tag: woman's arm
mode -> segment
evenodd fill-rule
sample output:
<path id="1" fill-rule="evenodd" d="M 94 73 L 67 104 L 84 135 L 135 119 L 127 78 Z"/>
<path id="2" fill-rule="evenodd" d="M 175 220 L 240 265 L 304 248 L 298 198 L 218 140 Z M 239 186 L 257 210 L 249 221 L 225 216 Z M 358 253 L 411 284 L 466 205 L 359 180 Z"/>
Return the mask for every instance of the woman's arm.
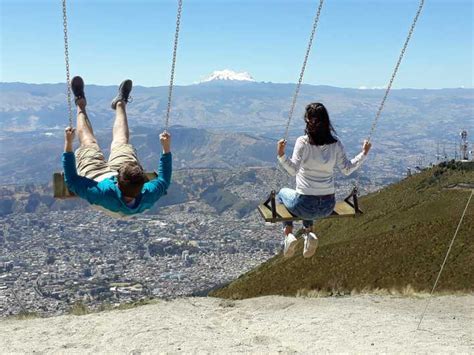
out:
<path id="1" fill-rule="evenodd" d="M 292 156 L 291 158 L 286 157 L 284 153 L 284 144 L 282 151 L 282 146 L 279 141 L 278 160 L 281 166 L 292 176 L 296 176 L 300 166 L 303 155 L 305 144 L 304 137 L 299 137 L 296 141 Z"/>
<path id="2" fill-rule="evenodd" d="M 371 143 L 364 141 L 363 149 L 361 153 L 360 153 L 355 157 L 351 160 L 348 159 L 344 149 L 344 147 L 340 141 L 337 142 L 336 160 L 336 164 L 339 169 L 343 174 L 347 176 L 351 174 L 360 167 L 365 160 L 368 153 L 371 147 Z"/>

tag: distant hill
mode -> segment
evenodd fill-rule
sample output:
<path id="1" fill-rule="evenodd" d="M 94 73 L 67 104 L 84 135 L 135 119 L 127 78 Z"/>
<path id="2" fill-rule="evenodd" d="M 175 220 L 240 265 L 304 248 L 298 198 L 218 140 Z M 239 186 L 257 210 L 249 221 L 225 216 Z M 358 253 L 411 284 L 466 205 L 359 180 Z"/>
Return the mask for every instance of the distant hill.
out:
<path id="1" fill-rule="evenodd" d="M 315 231 L 320 238 L 320 247 L 311 259 L 302 258 L 302 241 L 299 242 L 296 254 L 293 258 L 285 259 L 280 255 L 273 258 L 224 287 L 213 292 L 212 296 L 237 299 L 269 295 L 287 295 L 306 294 L 312 291 L 320 291 L 335 294 L 374 289 L 401 290 L 409 285 L 416 290 L 430 291 L 469 196 L 469 186 L 474 186 L 474 162 L 462 164 L 445 163 L 361 198 L 361 207 L 365 212 L 362 217 L 351 219 L 328 219 L 315 224 Z M 474 203 L 471 202 L 436 291 L 474 291 L 474 245 L 472 239 L 474 228 Z"/>
<path id="2" fill-rule="evenodd" d="M 233 168 L 239 166 L 267 166 L 275 163 L 274 150 L 275 140 L 282 136 L 287 118 L 289 105 L 295 88 L 294 84 L 280 84 L 233 80 L 214 80 L 200 84 L 175 87 L 172 112 L 174 168 Z M 425 166 L 434 161 L 436 152 L 453 158 L 458 147 L 459 131 L 464 128 L 473 133 L 472 110 L 474 103 L 474 89 L 413 90 L 413 89 L 392 90 L 376 132 L 370 161 L 364 165 L 362 173 L 372 178 L 372 184 L 380 186 L 399 178 L 410 167 Z M 52 171 L 60 169 L 59 156 L 62 150 L 63 130 L 67 123 L 64 84 L 46 84 L 0 83 L 0 184 L 49 181 Z M 303 134 L 304 128 L 302 117 L 305 104 L 317 100 L 326 104 L 338 134 L 350 155 L 358 153 L 362 140 L 366 137 L 383 93 L 380 89 L 352 89 L 323 86 L 303 85 L 294 118 L 290 127 L 290 147 L 296 136 Z M 137 87 L 132 92 L 134 100 L 128 107 L 132 141 L 136 145 L 147 169 L 155 169 L 158 144 L 157 133 L 162 129 L 166 107 L 167 87 Z M 88 85 L 86 79 L 89 115 L 101 145 L 107 154 L 114 114 L 110 107 L 110 100 L 116 94 L 117 86 Z"/>
<path id="3" fill-rule="evenodd" d="M 217 134 L 204 129 L 193 128 L 178 126 L 172 126 L 169 131 L 172 135 L 173 165 L 174 169 L 193 168 L 223 168 L 230 169 L 247 166 L 274 166 L 276 157 L 276 140 L 240 133 L 221 133 Z M 62 171 L 61 156 L 63 149 L 64 133 L 63 129 L 45 131 L 0 133 L 0 184 L 44 183 L 50 181 L 53 171 Z M 161 148 L 158 135 L 160 130 L 137 126 L 131 129 L 131 140 L 138 152 L 139 159 L 147 170 L 157 170 Z M 96 130 L 99 143 L 103 150 L 107 158 L 111 141 L 111 130 Z"/>
<path id="4" fill-rule="evenodd" d="M 260 200 L 264 199 L 271 189 L 277 186 L 291 186 L 290 178 L 282 173 L 276 173 L 275 168 L 237 168 L 235 169 L 185 169 L 173 171 L 173 180 L 167 195 L 162 198 L 147 214 L 155 214 L 160 213 L 160 207 L 180 204 L 192 201 L 199 201 L 201 206 L 208 205 L 210 209 L 215 211 L 216 216 L 223 213 L 233 213 L 237 219 L 252 213 L 257 214 L 256 208 Z M 21 185 L 10 185 L 0 186 L 0 216 L 11 214 L 32 213 L 86 209 L 90 208 L 87 202 L 77 198 L 64 200 L 54 199 L 52 195 L 51 181 L 44 184 L 32 183 Z M 181 208 L 187 208 L 184 204 Z"/>
<path id="5" fill-rule="evenodd" d="M 194 85 L 175 87 L 171 123 L 191 127 L 230 131 L 242 131 L 256 133 L 270 133 L 283 131 L 295 85 L 231 80 L 217 80 Z M 384 128 L 391 133 L 396 129 L 402 132 L 406 130 L 416 130 L 418 135 L 442 136 L 439 129 L 440 125 L 449 130 L 451 124 L 456 133 L 461 127 L 456 127 L 472 119 L 472 107 L 474 103 L 474 89 L 452 89 L 430 90 L 401 89 L 392 91 L 383 114 Z M 0 83 L 1 98 L 0 103 L 0 130 L 14 131 L 33 130 L 64 126 L 66 122 L 65 84 L 46 84 Z M 337 128 L 347 130 L 353 135 L 355 130 L 361 130 L 358 139 L 367 132 L 383 94 L 382 89 L 353 89 L 325 86 L 303 85 L 292 125 L 300 133 L 304 107 L 308 102 L 319 101 L 326 105 Z M 132 91 L 133 101 L 128 107 L 130 126 L 152 126 L 157 128 L 163 124 L 167 101 L 167 87 L 137 87 Z M 110 101 L 116 95 L 117 86 L 88 85 L 85 77 L 90 118 L 96 128 L 111 128 L 114 114 L 110 107 Z"/>

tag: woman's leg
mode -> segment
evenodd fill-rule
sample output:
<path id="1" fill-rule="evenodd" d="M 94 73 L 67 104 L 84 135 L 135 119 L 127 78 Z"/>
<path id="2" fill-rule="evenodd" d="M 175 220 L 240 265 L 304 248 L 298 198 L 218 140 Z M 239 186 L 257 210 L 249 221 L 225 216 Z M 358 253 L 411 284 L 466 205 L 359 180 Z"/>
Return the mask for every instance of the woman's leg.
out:
<path id="1" fill-rule="evenodd" d="M 304 220 L 303 223 L 305 230 L 304 237 L 303 235 L 304 240 L 303 255 L 304 258 L 308 258 L 312 257 L 315 253 L 319 243 L 317 236 L 313 233 L 312 229 L 313 225 L 313 221 L 311 220 Z"/>
<path id="2" fill-rule="evenodd" d="M 287 188 L 282 188 L 277 195 L 277 198 L 278 202 L 282 204 L 291 212 L 291 210 L 294 206 L 297 198 L 297 194 L 295 190 Z M 293 222 L 291 221 L 287 221 L 283 223 L 284 231 L 285 236 L 293 232 Z"/>
<path id="3" fill-rule="evenodd" d="M 313 220 L 303 220 L 303 227 L 305 228 L 305 232 L 307 233 L 312 232 L 313 224 L 314 223 Z"/>
<path id="4" fill-rule="evenodd" d="M 293 222 L 291 221 L 285 221 L 287 222 L 283 222 L 283 229 L 285 236 L 293 232 Z"/>
<path id="5" fill-rule="evenodd" d="M 287 209 L 292 210 L 297 200 L 298 195 L 295 190 L 288 188 L 283 188 L 278 192 L 277 197 L 278 202 L 284 205 Z"/>

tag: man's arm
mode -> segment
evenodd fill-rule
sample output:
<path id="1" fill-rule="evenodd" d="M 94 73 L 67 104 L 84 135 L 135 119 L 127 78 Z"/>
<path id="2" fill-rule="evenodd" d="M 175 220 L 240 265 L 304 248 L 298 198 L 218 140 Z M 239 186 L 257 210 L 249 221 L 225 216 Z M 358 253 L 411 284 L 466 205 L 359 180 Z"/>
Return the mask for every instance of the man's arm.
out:
<path id="1" fill-rule="evenodd" d="M 64 179 L 69 190 L 81 197 L 92 203 L 96 203 L 100 198 L 102 194 L 97 186 L 98 182 L 79 175 L 77 173 L 75 158 L 73 151 L 73 142 L 75 134 L 74 128 L 68 127 L 65 131 L 65 147 L 62 159 L 64 174 Z"/>
<path id="2" fill-rule="evenodd" d="M 172 173 L 172 157 L 170 145 L 171 145 L 169 133 L 163 132 L 160 136 L 160 141 L 163 148 L 163 152 L 161 156 L 158 171 L 158 177 L 148 182 L 144 186 L 144 192 L 152 196 L 151 199 L 155 201 L 157 200 L 166 193 L 169 186 L 170 186 Z"/>
<path id="3" fill-rule="evenodd" d="M 170 152 L 162 154 L 160 161 L 158 172 L 158 177 L 148 182 L 144 186 L 144 192 L 153 196 L 151 199 L 156 201 L 162 196 L 166 194 L 171 182 L 172 168 L 172 156 Z"/>

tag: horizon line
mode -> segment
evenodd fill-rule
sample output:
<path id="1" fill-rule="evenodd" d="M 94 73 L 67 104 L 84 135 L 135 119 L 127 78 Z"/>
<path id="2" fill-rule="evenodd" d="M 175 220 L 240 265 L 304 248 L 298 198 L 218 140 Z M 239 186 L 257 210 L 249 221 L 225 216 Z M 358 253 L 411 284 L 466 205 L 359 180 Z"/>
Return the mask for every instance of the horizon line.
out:
<path id="1" fill-rule="evenodd" d="M 258 81 L 232 80 L 216 80 L 214 81 L 198 82 L 186 84 L 174 84 L 175 87 L 179 87 L 194 86 L 202 84 L 208 85 L 214 82 L 230 83 L 232 82 L 244 84 L 265 84 L 288 85 L 296 85 L 296 83 L 286 82 Z M 375 90 L 385 90 L 387 87 L 379 86 L 366 87 L 362 85 L 358 87 L 347 87 L 324 84 L 302 83 L 302 85 L 315 86 L 321 86 L 341 89 L 362 90 L 360 91 Z M 469 87 L 461 86 L 456 87 L 445 87 L 423 88 L 413 87 L 393 88 L 390 90 L 438 90 L 461 89 L 470 90 L 474 89 L 474 86 Z M 8 81 L 0 81 L 0 84 L 14 84 L 37 85 L 64 85 L 64 82 L 44 82 L 40 83 L 36 82 Z M 153 86 L 147 86 L 134 83 L 134 87 L 149 88 L 147 89 L 155 88 L 168 87 L 168 84 Z M 88 83 L 87 86 L 117 87 L 120 84 L 104 84 Z"/>

